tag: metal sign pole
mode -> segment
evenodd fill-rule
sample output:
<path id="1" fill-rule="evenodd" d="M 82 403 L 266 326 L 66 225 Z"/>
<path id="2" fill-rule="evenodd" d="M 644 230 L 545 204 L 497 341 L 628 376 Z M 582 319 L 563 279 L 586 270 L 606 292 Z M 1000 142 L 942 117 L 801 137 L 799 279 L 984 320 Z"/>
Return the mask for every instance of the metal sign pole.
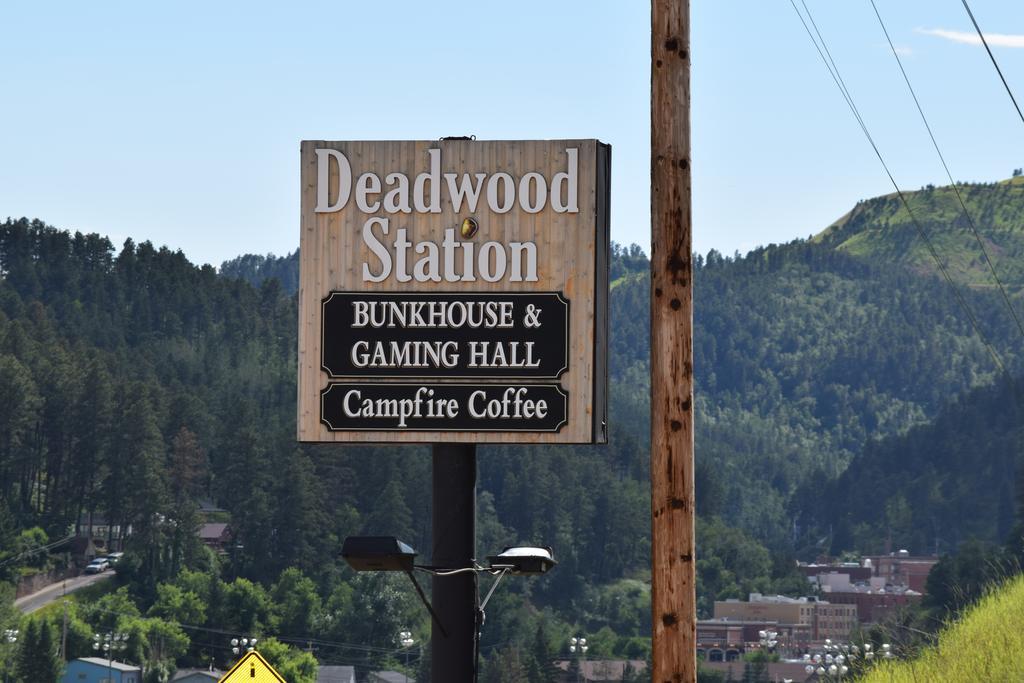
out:
<path id="1" fill-rule="evenodd" d="M 475 444 L 433 444 L 432 505 L 432 562 L 434 566 L 455 568 L 472 567 L 475 560 L 476 494 L 477 466 Z M 478 600 L 476 572 L 464 572 L 446 575 L 435 575 L 432 580 L 432 602 L 438 617 L 432 625 L 431 642 L 431 680 L 440 683 L 472 683 L 475 679 Z"/>

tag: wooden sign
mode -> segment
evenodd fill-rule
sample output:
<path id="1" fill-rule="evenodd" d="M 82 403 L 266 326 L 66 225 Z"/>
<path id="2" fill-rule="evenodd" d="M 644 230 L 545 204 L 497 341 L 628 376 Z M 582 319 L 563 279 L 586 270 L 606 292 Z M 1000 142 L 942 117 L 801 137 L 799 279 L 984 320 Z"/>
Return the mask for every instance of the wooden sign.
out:
<path id="1" fill-rule="evenodd" d="M 595 140 L 519 141 L 462 140 L 361 142 L 303 141 L 301 148 L 301 215 L 299 312 L 298 439 L 305 442 L 604 443 L 607 439 L 607 355 L 610 147 Z"/>

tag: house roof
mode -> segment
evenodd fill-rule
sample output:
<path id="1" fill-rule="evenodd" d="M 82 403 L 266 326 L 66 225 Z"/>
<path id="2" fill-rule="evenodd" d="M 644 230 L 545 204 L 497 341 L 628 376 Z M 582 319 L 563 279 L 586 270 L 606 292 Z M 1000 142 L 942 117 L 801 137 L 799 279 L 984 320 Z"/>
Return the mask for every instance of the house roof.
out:
<path id="1" fill-rule="evenodd" d="M 355 679 L 355 671 L 353 666 L 320 666 L 318 669 L 316 683 L 353 683 Z"/>
<path id="2" fill-rule="evenodd" d="M 394 671 L 377 671 L 371 673 L 370 681 L 379 681 L 385 683 L 407 683 L 415 683 L 415 679 L 408 677 L 404 674 Z"/>
<path id="3" fill-rule="evenodd" d="M 228 527 L 228 523 L 206 523 L 200 526 L 199 533 L 200 538 L 213 540 L 221 538 L 225 533 Z"/>
<path id="4" fill-rule="evenodd" d="M 109 663 L 107 659 L 96 657 L 84 657 L 74 660 L 105 668 L 109 668 L 116 671 L 125 672 L 139 672 L 142 670 L 137 666 L 114 661 Z"/>
<path id="5" fill-rule="evenodd" d="M 213 681 L 218 681 L 223 677 L 224 672 L 217 670 L 187 668 L 189 669 L 179 669 L 171 679 L 172 682 L 181 680 L 190 676 L 204 676 Z"/>

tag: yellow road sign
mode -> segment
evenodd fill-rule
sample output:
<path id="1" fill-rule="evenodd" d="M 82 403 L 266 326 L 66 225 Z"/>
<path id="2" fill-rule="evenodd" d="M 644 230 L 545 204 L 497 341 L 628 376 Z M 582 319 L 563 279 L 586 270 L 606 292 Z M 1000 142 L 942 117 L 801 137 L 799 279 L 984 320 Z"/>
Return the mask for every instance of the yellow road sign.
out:
<path id="1" fill-rule="evenodd" d="M 218 683 L 287 683 L 257 651 L 251 651 L 236 663 Z"/>

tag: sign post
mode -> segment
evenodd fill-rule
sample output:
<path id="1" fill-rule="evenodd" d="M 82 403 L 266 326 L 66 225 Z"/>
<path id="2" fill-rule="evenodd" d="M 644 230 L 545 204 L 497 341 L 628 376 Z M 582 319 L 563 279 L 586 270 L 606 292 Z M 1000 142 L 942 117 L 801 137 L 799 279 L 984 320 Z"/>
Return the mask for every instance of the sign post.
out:
<path id="1" fill-rule="evenodd" d="M 651 97 L 651 203 L 652 233 L 651 270 L 651 410 L 652 546 L 652 681 L 696 682 L 696 625 L 694 519 L 694 463 L 691 217 L 689 0 L 652 0 Z"/>
<path id="2" fill-rule="evenodd" d="M 454 569 L 473 568 L 475 550 L 476 444 L 586 444 L 607 442 L 607 361 L 610 147 L 593 140 L 507 141 L 444 139 L 437 141 L 304 141 L 301 145 L 301 215 L 299 311 L 298 440 L 313 443 L 433 443 L 433 565 Z M 471 571 L 434 577 L 433 680 L 456 683 L 473 680 L 479 609 L 475 574 Z"/>
<path id="3" fill-rule="evenodd" d="M 435 444 L 432 455 L 432 558 L 435 565 L 445 567 L 470 567 L 477 556 L 475 540 L 477 463 L 475 444 Z M 476 572 L 466 572 L 445 576 L 434 576 L 432 582 L 432 600 L 438 619 L 431 625 L 431 681 L 474 681 L 479 605 Z M 445 627 L 443 633 L 437 622 Z"/>

